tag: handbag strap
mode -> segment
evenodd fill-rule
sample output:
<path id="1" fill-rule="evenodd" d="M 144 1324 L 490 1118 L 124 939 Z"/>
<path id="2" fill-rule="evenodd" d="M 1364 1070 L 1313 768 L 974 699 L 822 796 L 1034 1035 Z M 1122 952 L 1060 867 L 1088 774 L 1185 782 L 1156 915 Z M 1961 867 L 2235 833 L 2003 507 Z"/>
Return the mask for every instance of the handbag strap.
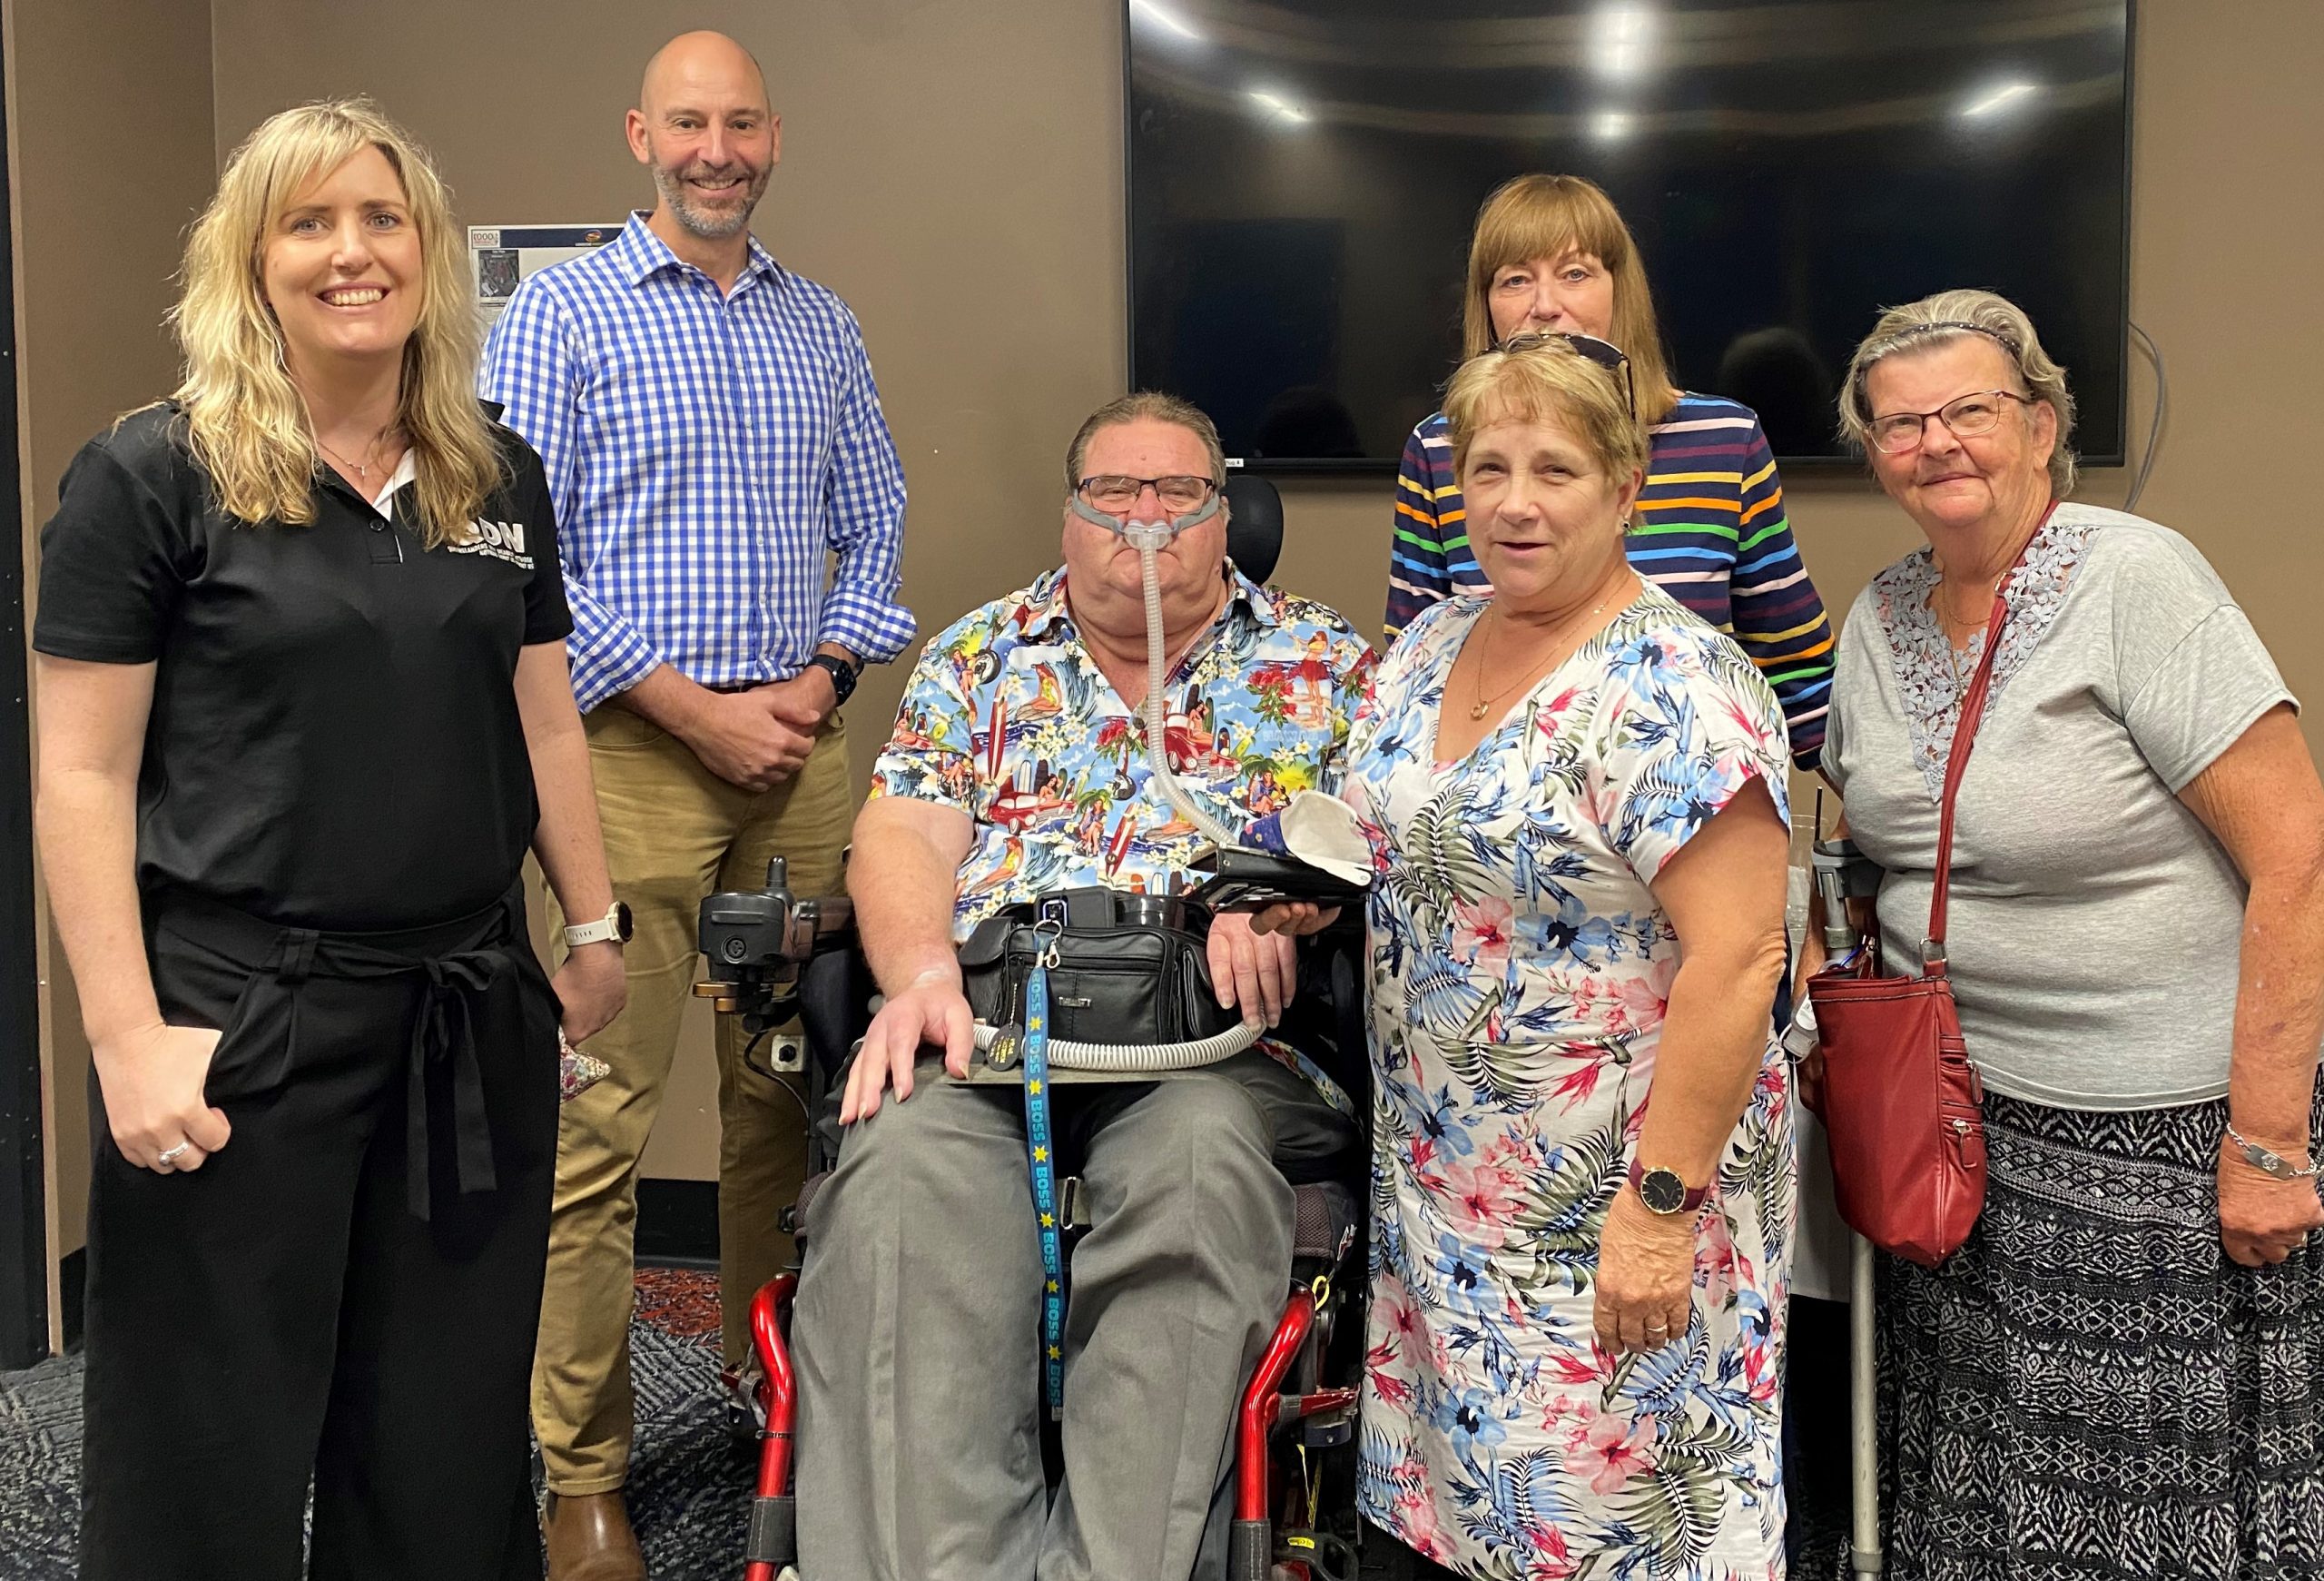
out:
<path id="1" fill-rule="evenodd" d="M 1945 975 L 1947 968 L 1945 942 L 1948 911 L 1950 868 L 1957 792 L 1984 709 L 2008 613 L 2004 589 L 2021 566 L 2033 542 L 2047 526 L 2059 503 L 2053 498 L 1996 588 L 1981 659 L 1964 696 L 1951 745 L 1941 794 L 1939 835 L 1935 856 L 1930 920 L 1922 947 L 1923 969 L 1925 975 Z"/>

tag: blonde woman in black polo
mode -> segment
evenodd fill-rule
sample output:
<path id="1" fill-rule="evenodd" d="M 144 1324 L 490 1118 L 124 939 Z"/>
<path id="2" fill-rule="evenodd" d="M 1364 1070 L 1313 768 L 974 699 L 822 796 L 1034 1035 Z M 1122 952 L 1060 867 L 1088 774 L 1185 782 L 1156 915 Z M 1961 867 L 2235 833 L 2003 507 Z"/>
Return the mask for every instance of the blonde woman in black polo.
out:
<path id="1" fill-rule="evenodd" d="M 175 399 L 127 415 L 75 458 L 44 538 L 38 622 L 40 850 L 94 1058 L 82 1576 L 89 1580 L 288 1581 L 294 1577 L 478 1581 L 540 1575 L 529 1497 L 526 1401 L 556 1149 L 559 1024 L 576 1042 L 604 1026 L 623 1003 L 619 911 L 610 894 L 563 642 L 570 626 L 539 461 L 472 400 L 477 331 L 445 191 L 409 137 L 360 102 L 310 105 L 270 119 L 236 153 L 190 242 L 175 323 L 187 370 Z M 582 936 L 553 992 L 528 941 L 518 875 L 529 846 Z M 311 1568 L 302 1565 L 301 1513 L 313 1481 Z"/>

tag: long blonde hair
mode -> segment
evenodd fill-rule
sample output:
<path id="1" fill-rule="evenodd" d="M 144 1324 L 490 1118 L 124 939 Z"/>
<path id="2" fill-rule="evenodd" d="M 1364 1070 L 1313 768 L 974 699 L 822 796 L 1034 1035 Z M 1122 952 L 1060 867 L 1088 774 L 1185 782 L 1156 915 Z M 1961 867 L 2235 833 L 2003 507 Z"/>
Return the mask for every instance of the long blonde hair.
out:
<path id="1" fill-rule="evenodd" d="M 413 449 L 423 541 L 428 548 L 460 539 L 503 478 L 503 461 L 475 394 L 479 326 L 468 292 L 462 242 L 452 225 L 449 194 L 419 143 L 365 99 L 320 102 L 280 113 L 261 124 L 230 157 L 215 197 L 191 231 L 182 272 L 182 293 L 170 318 L 185 361 L 178 391 L 188 439 L 225 512 L 246 523 L 308 524 L 314 520 L 313 488 L 322 463 L 305 402 L 289 374 L 282 331 L 264 296 L 263 247 L 287 207 L 309 186 L 367 147 L 377 148 L 397 170 L 422 247 L 421 303 L 415 330 L 404 348 L 397 423 Z"/>
<path id="2" fill-rule="evenodd" d="M 1585 178 L 1565 174 L 1531 173 L 1512 178 L 1495 190 L 1482 205 L 1473 229 L 1464 302 L 1464 358 L 1475 358 L 1497 344 L 1489 304 L 1494 276 L 1503 268 L 1541 258 L 1559 259 L 1571 250 L 1592 256 L 1610 272 L 1614 311 L 1608 338 L 1630 359 L 1640 420 L 1651 424 L 1667 416 L 1675 400 L 1646 272 L 1630 232 L 1605 192 Z"/>

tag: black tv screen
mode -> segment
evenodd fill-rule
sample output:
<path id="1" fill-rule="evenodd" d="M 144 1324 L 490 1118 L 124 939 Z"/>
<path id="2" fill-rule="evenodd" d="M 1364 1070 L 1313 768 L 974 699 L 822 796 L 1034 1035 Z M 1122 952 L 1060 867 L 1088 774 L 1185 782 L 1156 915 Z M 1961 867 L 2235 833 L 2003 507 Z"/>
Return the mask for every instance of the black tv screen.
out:
<path id="1" fill-rule="evenodd" d="M 2088 461 L 2120 464 L 2123 448 L 2128 229 L 2128 0 L 1128 0 L 1128 217 L 1133 384 L 1183 394 L 1215 417 L 1229 455 L 1270 470 L 1357 470 L 1392 465 L 1457 363 L 1469 230 L 1480 202 L 1504 179 L 1530 171 L 1577 173 L 1608 190 L 1640 244 L 1676 381 L 1755 407 L 1779 457 L 1796 461 L 1842 456 L 1832 405 L 1838 374 L 1881 308 L 1953 286 L 1987 286 L 2023 305 L 2068 375 L 2081 409 L 2075 443 Z"/>

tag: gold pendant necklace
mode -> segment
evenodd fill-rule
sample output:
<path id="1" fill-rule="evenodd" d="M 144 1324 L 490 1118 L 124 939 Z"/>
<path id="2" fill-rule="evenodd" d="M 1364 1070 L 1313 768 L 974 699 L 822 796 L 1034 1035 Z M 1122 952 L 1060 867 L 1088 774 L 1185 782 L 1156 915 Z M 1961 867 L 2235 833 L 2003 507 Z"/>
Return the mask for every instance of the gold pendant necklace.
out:
<path id="1" fill-rule="evenodd" d="M 1520 679 L 1489 697 L 1482 691 L 1483 678 L 1488 661 L 1484 634 L 1481 633 L 1479 657 L 1473 686 L 1475 699 L 1469 714 L 1472 720 L 1482 720 L 1492 705 L 1509 696 L 1541 667 L 1538 663 L 1521 674 Z M 1611 598 L 1610 595 L 1574 623 L 1577 627 L 1585 626 L 1603 610 Z M 1558 644 L 1551 645 L 1550 652 L 1564 641 L 1561 634 Z"/>

